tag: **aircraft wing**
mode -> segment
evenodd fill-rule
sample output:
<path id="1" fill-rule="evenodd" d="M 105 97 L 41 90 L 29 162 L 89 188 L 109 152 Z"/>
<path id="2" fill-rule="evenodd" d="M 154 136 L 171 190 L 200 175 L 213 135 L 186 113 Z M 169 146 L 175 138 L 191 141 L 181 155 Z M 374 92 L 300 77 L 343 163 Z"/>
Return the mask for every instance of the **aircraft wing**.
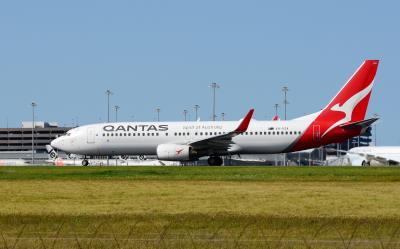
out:
<path id="1" fill-rule="evenodd" d="M 251 109 L 244 118 L 236 129 L 230 132 L 221 135 L 210 137 L 200 140 L 189 143 L 190 146 L 199 154 L 204 154 L 201 152 L 206 152 L 205 154 L 210 154 L 218 152 L 226 152 L 232 147 L 233 143 L 232 138 L 246 131 L 248 127 L 254 112 L 254 109 Z"/>

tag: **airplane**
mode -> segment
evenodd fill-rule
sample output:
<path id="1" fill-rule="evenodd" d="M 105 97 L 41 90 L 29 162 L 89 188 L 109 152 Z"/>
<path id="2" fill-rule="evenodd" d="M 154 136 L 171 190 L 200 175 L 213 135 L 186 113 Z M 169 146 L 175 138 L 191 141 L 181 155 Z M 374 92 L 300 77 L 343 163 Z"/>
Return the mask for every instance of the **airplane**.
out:
<path id="1" fill-rule="evenodd" d="M 350 164 L 354 166 L 359 166 L 382 165 L 400 165 L 400 146 L 365 146 L 363 147 L 355 147 L 349 150 L 350 151 L 336 150 L 337 151 L 344 152 Z"/>
<path id="2" fill-rule="evenodd" d="M 365 60 L 333 99 L 322 110 L 315 113 L 290 120 L 261 121 L 251 120 L 255 109 L 250 109 L 246 116 L 239 122 L 231 121 L 161 122 L 122 122 L 85 125 L 71 130 L 51 142 L 52 147 L 71 153 L 90 156 L 133 155 L 157 155 L 159 160 L 172 161 L 195 161 L 202 157 L 208 157 L 208 164 L 218 166 L 223 164 L 222 156 L 248 154 L 271 154 L 293 152 L 321 146 L 332 143 L 339 143 L 362 133 L 379 118 L 364 119 L 367 109 L 378 66 L 380 60 Z M 84 159 L 83 164 L 89 163 Z"/>

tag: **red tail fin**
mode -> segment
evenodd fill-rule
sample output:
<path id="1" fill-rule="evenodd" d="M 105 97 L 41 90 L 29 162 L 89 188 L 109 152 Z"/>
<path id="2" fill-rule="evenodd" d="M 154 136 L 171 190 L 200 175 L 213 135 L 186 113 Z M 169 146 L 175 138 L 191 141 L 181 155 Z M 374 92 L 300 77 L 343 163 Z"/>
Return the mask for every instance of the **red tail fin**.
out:
<path id="1" fill-rule="evenodd" d="M 339 125 L 349 122 L 364 120 L 368 105 L 373 85 L 373 80 L 375 76 L 379 62 L 378 60 L 366 60 L 353 75 L 338 93 L 324 109 L 317 119 L 324 121 L 327 123 L 331 123 L 322 134 L 322 137 L 331 130 Z"/>
<path id="2" fill-rule="evenodd" d="M 329 109 L 333 111 L 345 111 L 345 113 L 351 111 L 351 121 L 358 121 L 364 119 L 373 85 L 373 80 L 375 76 L 378 66 L 380 60 L 366 60 L 353 75 L 334 98 L 331 101 L 325 109 Z"/>

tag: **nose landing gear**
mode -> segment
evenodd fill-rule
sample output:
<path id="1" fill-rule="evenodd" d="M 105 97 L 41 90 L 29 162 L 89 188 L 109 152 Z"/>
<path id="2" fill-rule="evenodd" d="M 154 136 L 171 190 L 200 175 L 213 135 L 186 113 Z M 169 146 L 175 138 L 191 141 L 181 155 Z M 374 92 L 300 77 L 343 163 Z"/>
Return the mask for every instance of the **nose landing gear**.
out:
<path id="1" fill-rule="evenodd" d="M 223 159 L 221 157 L 215 156 L 210 156 L 207 161 L 210 166 L 221 166 L 223 163 Z"/>

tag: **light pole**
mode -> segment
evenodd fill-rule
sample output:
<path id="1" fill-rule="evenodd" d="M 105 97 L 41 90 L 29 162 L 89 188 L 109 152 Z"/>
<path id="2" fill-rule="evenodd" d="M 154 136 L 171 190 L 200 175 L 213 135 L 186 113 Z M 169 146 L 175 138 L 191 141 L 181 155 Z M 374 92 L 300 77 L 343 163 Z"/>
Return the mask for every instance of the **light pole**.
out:
<path id="1" fill-rule="evenodd" d="M 159 123 L 160 119 L 160 111 L 161 109 L 160 108 L 156 108 L 157 116 L 157 120 Z"/>
<path id="2" fill-rule="evenodd" d="M 187 115 L 188 111 L 186 110 L 183 111 L 184 116 L 184 120 L 187 121 Z"/>
<path id="3" fill-rule="evenodd" d="M 114 93 L 110 91 L 112 90 L 108 90 L 105 92 L 107 96 L 107 121 L 109 124 L 110 120 L 110 95 L 111 95 Z"/>
<path id="4" fill-rule="evenodd" d="M 195 111 L 195 119 L 197 122 L 198 118 L 198 111 L 200 107 L 200 106 L 196 104 L 194 107 Z"/>
<path id="5" fill-rule="evenodd" d="M 118 110 L 121 108 L 117 105 L 113 108 L 115 108 L 115 122 L 118 122 Z"/>
<path id="6" fill-rule="evenodd" d="M 275 116 L 278 116 L 278 112 L 279 104 L 275 103 L 277 104 L 274 104 L 275 112 Z"/>
<path id="7" fill-rule="evenodd" d="M 286 86 L 285 85 L 282 89 L 282 90 L 284 93 L 284 120 L 288 119 L 287 118 L 287 104 L 289 104 L 289 102 L 287 100 L 287 93 L 289 90 L 290 89 Z"/>
<path id="8" fill-rule="evenodd" d="M 31 154 L 32 160 L 32 166 L 34 163 L 34 137 L 35 121 L 35 107 L 38 105 L 34 102 L 31 103 L 32 109 L 32 156 Z"/>
<path id="9" fill-rule="evenodd" d="M 212 120 L 215 121 L 216 117 L 215 113 L 216 109 L 215 104 L 216 106 L 216 89 L 221 87 L 216 83 L 214 81 L 210 86 L 213 90 L 213 113 Z"/>
<path id="10" fill-rule="evenodd" d="M 286 86 L 285 85 L 282 89 L 282 90 L 284 93 L 284 119 L 286 122 L 287 116 L 287 103 L 288 105 L 287 97 L 287 93 L 289 90 L 290 89 Z M 284 153 L 284 164 L 286 167 L 286 153 Z"/>
<path id="11" fill-rule="evenodd" d="M 377 145 L 377 125 L 375 122 L 374 127 L 374 143 L 376 147 Z M 376 112 L 373 116 L 374 118 L 378 118 L 379 116 Z"/>

